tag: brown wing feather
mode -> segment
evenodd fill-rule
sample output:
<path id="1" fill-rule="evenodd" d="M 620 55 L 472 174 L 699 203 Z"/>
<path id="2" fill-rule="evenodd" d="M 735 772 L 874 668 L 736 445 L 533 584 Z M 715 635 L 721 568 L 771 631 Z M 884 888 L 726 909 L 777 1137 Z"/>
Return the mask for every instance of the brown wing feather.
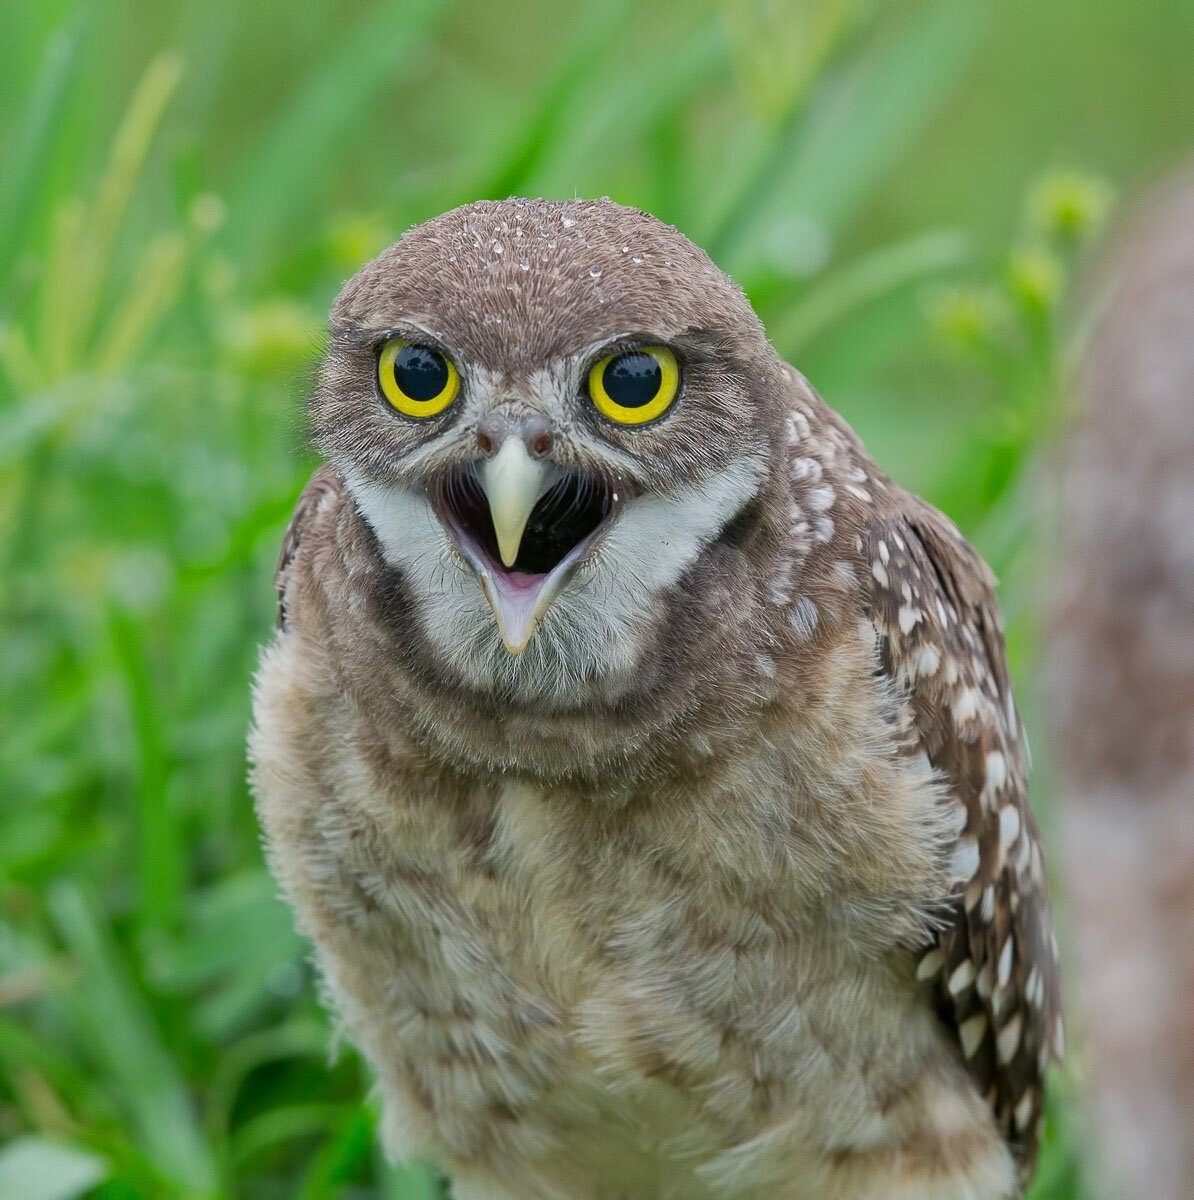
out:
<path id="1" fill-rule="evenodd" d="M 286 629 L 286 594 L 292 567 L 304 535 L 305 527 L 324 504 L 340 499 L 343 489 L 343 481 L 332 467 L 325 465 L 316 470 L 300 495 L 283 539 L 275 569 L 274 583 L 278 599 L 277 625 L 279 629 Z"/>
<path id="2" fill-rule="evenodd" d="M 907 698 L 922 748 L 950 783 L 952 800 L 958 804 L 958 835 L 952 855 L 956 885 L 944 927 L 919 960 L 918 976 L 930 986 L 939 1012 L 958 1037 L 961 1053 L 1018 1159 L 1025 1179 L 1031 1174 L 1039 1141 L 1045 1068 L 1050 1057 L 1061 1057 L 1063 1039 L 1057 958 L 1038 830 L 1028 804 L 1024 736 L 1010 690 L 1001 625 L 990 571 L 947 518 L 910 496 L 897 514 L 874 521 L 863 540 L 872 618 L 880 635 L 884 670 Z"/>

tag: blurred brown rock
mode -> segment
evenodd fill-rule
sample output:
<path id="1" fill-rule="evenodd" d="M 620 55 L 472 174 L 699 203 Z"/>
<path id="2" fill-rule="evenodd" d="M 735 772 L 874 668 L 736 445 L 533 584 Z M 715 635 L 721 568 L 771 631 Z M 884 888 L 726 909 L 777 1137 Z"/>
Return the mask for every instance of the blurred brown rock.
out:
<path id="1" fill-rule="evenodd" d="M 1079 421 L 1065 455 L 1062 483 L 1061 550 L 1048 672 L 1057 741 L 1063 844 L 1078 972 L 1070 993 L 1078 1026 L 1085 1026 L 1093 1053 L 1093 1113 L 1104 1166 L 1090 1170 L 1091 1179 L 1106 1179 L 1108 1195 L 1165 1200 L 1194 1197 L 1194 178 L 1193 174 L 1171 185 L 1137 213 L 1111 253 L 1096 320 L 1085 347 L 1078 383 Z"/>

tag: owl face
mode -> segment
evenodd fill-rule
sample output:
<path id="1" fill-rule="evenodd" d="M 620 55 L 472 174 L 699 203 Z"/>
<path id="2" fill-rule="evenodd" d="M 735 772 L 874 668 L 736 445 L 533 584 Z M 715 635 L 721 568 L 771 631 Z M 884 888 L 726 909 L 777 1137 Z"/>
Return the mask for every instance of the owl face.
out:
<path id="1" fill-rule="evenodd" d="M 457 209 L 409 232 L 347 283 L 333 310 L 331 344 L 311 406 L 315 440 L 341 473 L 390 566 L 400 570 L 434 654 L 473 686 L 565 699 L 590 686 L 614 688 L 633 671 L 666 609 L 662 600 L 760 489 L 772 463 L 780 366 L 743 294 L 684 236 L 647 215 L 606 202 L 503 201 Z"/>

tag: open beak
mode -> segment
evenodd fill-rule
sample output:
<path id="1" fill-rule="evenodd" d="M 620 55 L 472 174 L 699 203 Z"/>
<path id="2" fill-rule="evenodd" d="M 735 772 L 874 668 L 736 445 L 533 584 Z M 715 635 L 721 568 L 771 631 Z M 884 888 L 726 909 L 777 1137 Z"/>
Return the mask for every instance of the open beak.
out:
<path id="1" fill-rule="evenodd" d="M 531 459 L 521 438 L 511 435 L 505 440 L 497 455 L 485 463 L 482 469 L 482 484 L 487 498 L 502 563 L 506 568 L 512 568 L 516 562 L 525 529 L 535 504 L 557 479 L 560 472 L 556 466 Z"/>
<path id="2" fill-rule="evenodd" d="M 539 622 L 582 559 L 608 529 L 619 497 L 609 484 L 586 473 L 566 471 L 557 464 L 531 459 L 521 438 L 510 435 L 493 458 L 476 469 L 457 472 L 444 483 L 437 506 L 442 519 L 464 557 L 476 572 L 485 597 L 492 608 L 503 643 L 512 654 L 520 654 L 529 642 Z"/>

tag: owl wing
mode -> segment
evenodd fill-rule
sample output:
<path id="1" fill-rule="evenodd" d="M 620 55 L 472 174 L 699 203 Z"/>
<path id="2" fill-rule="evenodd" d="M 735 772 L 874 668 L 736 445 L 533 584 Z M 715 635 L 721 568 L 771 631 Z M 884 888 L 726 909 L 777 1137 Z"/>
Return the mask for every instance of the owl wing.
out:
<path id="1" fill-rule="evenodd" d="M 964 1062 L 987 1100 L 1026 1177 L 1031 1173 L 1038 1147 L 1043 1103 L 1043 1076 L 1049 1059 L 1061 1057 L 1063 1040 L 1057 953 L 1038 830 L 1027 800 L 1025 739 L 1012 696 L 992 573 L 949 520 L 919 499 L 909 496 L 896 514 L 873 521 L 863 539 L 863 562 L 884 672 L 908 702 L 921 748 L 949 784 L 951 801 L 958 805 L 957 837 L 951 851 L 955 887 L 943 924 L 932 943 L 921 950 L 916 975 L 930 987 L 939 1014 L 956 1035 Z"/>
<path id="2" fill-rule="evenodd" d="M 287 628 L 287 590 L 291 580 L 292 569 L 305 533 L 317 514 L 327 505 L 339 501 L 343 494 L 343 481 L 335 469 L 325 464 L 315 471 L 300 495 L 284 536 L 275 569 L 274 582 L 278 602 L 277 627 L 282 630 Z"/>

